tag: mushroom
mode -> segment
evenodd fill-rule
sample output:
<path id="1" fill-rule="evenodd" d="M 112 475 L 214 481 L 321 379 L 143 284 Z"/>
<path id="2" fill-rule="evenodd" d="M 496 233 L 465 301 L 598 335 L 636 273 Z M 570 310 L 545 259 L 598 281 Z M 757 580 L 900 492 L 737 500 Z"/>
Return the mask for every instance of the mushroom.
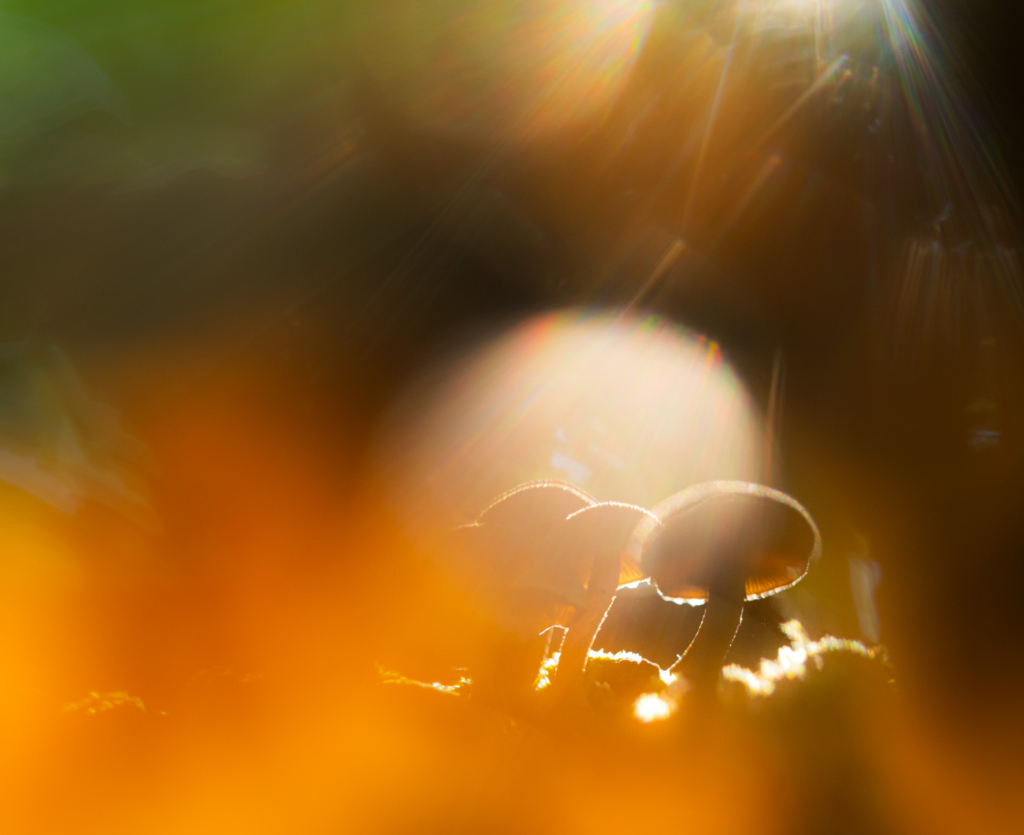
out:
<path id="1" fill-rule="evenodd" d="M 500 635 L 491 667 L 492 681 L 507 690 L 523 688 L 526 669 L 531 669 L 528 685 L 535 677 L 543 648 L 537 637 L 548 628 L 557 624 L 567 628 L 555 682 L 557 690 L 566 693 L 581 688 L 588 651 L 621 582 L 641 577 L 636 560 L 625 553 L 632 531 L 648 512 L 641 508 L 616 502 L 599 503 L 578 489 L 561 482 L 526 483 L 497 497 L 473 522 L 456 530 L 460 572 Z"/>
<path id="2" fill-rule="evenodd" d="M 522 484 L 493 499 L 473 521 L 452 531 L 447 543 L 445 562 L 488 626 L 489 635 L 479 635 L 484 653 L 472 670 L 475 692 L 488 692 L 503 699 L 530 691 L 545 652 L 545 638 L 537 637 L 547 627 L 558 621 L 558 614 L 582 601 L 582 595 L 536 575 L 539 552 L 555 528 L 573 513 L 596 504 L 596 500 L 570 484 L 556 481 L 539 481 Z"/>
<path id="3" fill-rule="evenodd" d="M 662 524 L 642 523 L 634 534 L 641 557 L 641 570 L 653 580 L 662 596 L 705 602 L 705 613 L 698 632 L 683 656 L 672 666 L 672 673 L 681 673 L 695 690 L 706 692 L 715 682 L 740 624 L 745 601 L 771 596 L 798 583 L 823 550 L 820 533 L 809 513 L 795 499 L 773 488 L 742 481 L 715 481 L 695 485 L 663 501 L 653 512 Z"/>
<path id="4" fill-rule="evenodd" d="M 533 539 L 540 528 L 546 531 L 572 514 L 587 507 L 598 504 L 597 500 L 575 486 L 565 482 L 542 480 L 524 483 L 503 493 L 493 500 L 479 513 L 474 521 L 457 529 L 481 540 L 493 540 L 494 546 L 503 543 L 507 548 L 528 539 Z"/>
<path id="5" fill-rule="evenodd" d="M 496 602 L 488 599 L 497 596 L 509 603 L 510 592 L 517 589 L 522 593 L 532 590 L 535 598 L 542 590 L 523 579 L 530 576 L 532 558 L 557 526 L 573 513 L 597 504 L 596 499 L 567 483 L 555 481 L 537 481 L 523 484 L 505 492 L 489 503 L 473 522 L 454 529 L 449 544 L 457 561 L 456 567 L 464 582 L 483 595 L 482 600 L 493 608 Z M 520 601 L 520 606 L 530 607 L 529 601 Z"/>
<path id="6" fill-rule="evenodd" d="M 572 572 L 571 581 L 563 583 L 564 587 L 578 589 L 585 583 L 584 594 L 564 624 L 567 630 L 562 646 L 555 681 L 556 688 L 563 693 L 581 693 L 588 654 L 595 638 L 614 600 L 617 589 L 622 583 L 642 578 L 636 559 L 627 550 L 631 533 L 646 516 L 656 523 L 654 516 L 641 507 L 619 502 L 606 502 L 587 507 L 572 514 L 553 530 L 541 556 L 565 577 L 567 572 Z"/>

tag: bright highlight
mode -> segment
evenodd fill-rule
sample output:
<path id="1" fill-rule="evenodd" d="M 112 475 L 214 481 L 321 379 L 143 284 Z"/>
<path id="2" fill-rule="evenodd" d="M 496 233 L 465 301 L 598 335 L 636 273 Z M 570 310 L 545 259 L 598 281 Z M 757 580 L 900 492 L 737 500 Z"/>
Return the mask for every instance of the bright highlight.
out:
<path id="1" fill-rule="evenodd" d="M 634 716 L 642 722 L 647 723 L 668 719 L 675 712 L 676 704 L 668 698 L 660 694 L 651 693 L 640 696 L 634 704 Z"/>
<path id="2" fill-rule="evenodd" d="M 769 696 L 774 693 L 778 682 L 789 679 L 805 679 L 808 661 L 818 670 L 824 669 L 824 655 L 836 652 L 844 652 L 872 660 L 888 661 L 884 651 L 881 647 L 869 648 L 859 641 L 839 638 L 828 635 L 817 641 L 810 641 L 800 621 L 791 620 L 780 627 L 791 641 L 791 645 L 780 647 L 776 660 L 762 659 L 759 671 L 755 672 L 735 664 L 723 667 L 722 675 L 725 680 L 743 684 L 752 696 Z"/>
<path id="3" fill-rule="evenodd" d="M 100 693 L 93 691 L 81 700 L 65 704 L 61 710 L 66 713 L 74 713 L 78 712 L 90 715 L 94 715 L 129 706 L 145 713 L 146 708 L 142 699 L 136 696 L 132 696 L 125 691 L 117 691 Z"/>
<path id="4" fill-rule="evenodd" d="M 458 683 L 453 685 L 447 685 L 437 682 L 424 682 L 409 678 L 395 672 L 378 667 L 378 672 L 381 678 L 382 683 L 388 685 L 409 686 L 431 690 L 450 695 L 457 695 L 467 686 L 471 684 L 471 680 L 465 677 L 460 677 Z"/>
<path id="5" fill-rule="evenodd" d="M 655 4 L 647 0 L 476 0 L 400 0 L 388 3 L 368 3 L 359 18 L 360 45 L 364 59 L 387 97 L 422 127 L 474 139 L 523 141 L 584 124 L 610 109 L 631 71 L 648 30 Z"/>
<path id="6" fill-rule="evenodd" d="M 480 508 L 515 484 L 544 480 L 569 481 L 601 501 L 619 501 L 649 508 L 686 486 L 714 478 L 760 479 L 763 433 L 753 402 L 714 342 L 661 319 L 565 312 L 532 319 L 498 338 L 444 375 L 442 382 L 406 402 L 386 440 L 385 474 L 406 519 L 451 520 L 452 525 L 475 520 Z"/>

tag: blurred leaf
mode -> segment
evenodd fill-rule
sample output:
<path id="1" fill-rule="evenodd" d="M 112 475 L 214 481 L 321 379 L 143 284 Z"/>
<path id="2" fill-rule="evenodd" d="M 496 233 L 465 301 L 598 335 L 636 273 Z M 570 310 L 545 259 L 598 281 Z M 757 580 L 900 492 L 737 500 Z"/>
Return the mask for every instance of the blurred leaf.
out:
<path id="1" fill-rule="evenodd" d="M 72 40 L 58 31 L 27 17 L 0 11 L 0 149 L 28 141 L 39 135 L 97 110 L 111 113 L 124 121 L 128 118 L 127 104 L 98 64 Z"/>

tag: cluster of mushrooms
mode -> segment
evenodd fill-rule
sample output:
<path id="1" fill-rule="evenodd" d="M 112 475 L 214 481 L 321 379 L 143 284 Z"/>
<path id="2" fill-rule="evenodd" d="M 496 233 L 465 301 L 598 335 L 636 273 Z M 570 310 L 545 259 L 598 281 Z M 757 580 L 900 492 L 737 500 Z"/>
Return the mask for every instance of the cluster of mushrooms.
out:
<path id="1" fill-rule="evenodd" d="M 566 630 L 552 684 L 554 693 L 577 699 L 583 697 L 588 653 L 621 585 L 647 578 L 663 597 L 704 603 L 704 615 L 695 638 L 669 671 L 695 691 L 707 693 L 717 684 L 723 660 L 738 631 L 745 601 L 771 596 L 798 583 L 822 551 L 821 535 L 811 516 L 795 499 L 773 488 L 745 481 L 714 481 L 695 485 L 670 497 L 652 510 L 618 502 L 599 502 L 573 485 L 544 480 L 521 485 L 493 500 L 472 523 L 455 530 L 454 550 L 461 555 L 460 573 L 473 579 L 505 641 L 496 646 L 488 669 L 481 670 L 483 682 L 507 692 L 530 689 L 547 648 L 543 638 L 554 625 Z"/>

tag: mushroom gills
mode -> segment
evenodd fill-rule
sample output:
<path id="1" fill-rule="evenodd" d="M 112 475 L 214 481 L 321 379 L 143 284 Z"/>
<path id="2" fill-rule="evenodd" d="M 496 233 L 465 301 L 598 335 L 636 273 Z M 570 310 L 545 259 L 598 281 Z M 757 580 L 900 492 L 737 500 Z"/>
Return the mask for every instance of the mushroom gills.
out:
<path id="1" fill-rule="evenodd" d="M 690 646 L 672 669 L 685 677 L 694 690 L 708 692 L 716 684 L 721 666 L 739 628 L 745 600 L 769 596 L 792 586 L 801 579 L 821 551 L 821 535 L 807 511 L 794 499 L 775 489 L 747 482 L 719 481 L 696 485 L 671 497 L 653 510 L 663 524 L 643 530 L 641 564 L 663 595 L 706 600 L 703 620 Z"/>

